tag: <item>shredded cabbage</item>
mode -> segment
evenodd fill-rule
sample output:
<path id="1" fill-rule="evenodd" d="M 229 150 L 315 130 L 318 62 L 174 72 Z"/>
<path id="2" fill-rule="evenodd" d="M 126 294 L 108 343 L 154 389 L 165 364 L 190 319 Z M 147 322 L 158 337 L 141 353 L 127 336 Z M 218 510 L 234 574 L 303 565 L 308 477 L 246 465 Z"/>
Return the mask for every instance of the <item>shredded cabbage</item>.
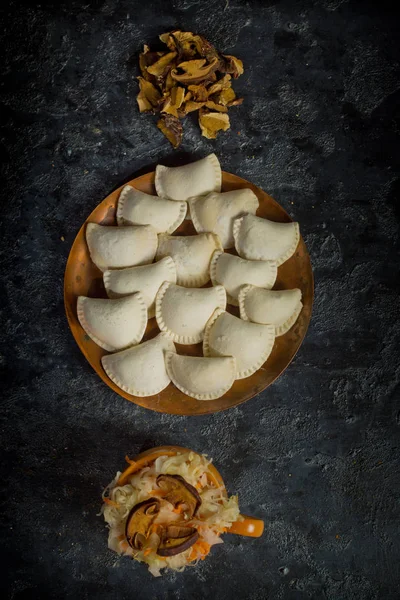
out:
<path id="1" fill-rule="evenodd" d="M 104 503 L 101 511 L 109 528 L 108 547 L 116 553 L 133 557 L 137 561 L 146 563 L 151 574 L 156 577 L 162 575 L 161 570 L 167 568 L 180 572 L 190 565 L 196 564 L 198 560 L 205 557 L 202 543 L 211 546 L 223 543 L 220 535 L 240 518 L 237 495 L 227 498 L 225 488 L 216 486 L 211 482 L 209 466 L 212 462 L 204 455 L 200 455 L 193 452 L 188 452 L 172 456 L 160 456 L 150 465 L 131 475 L 128 483 L 122 486 L 116 485 L 121 473 L 119 472 L 103 493 L 103 500 L 108 492 L 109 503 Z M 138 503 L 148 499 L 157 488 L 156 477 L 161 474 L 180 475 L 189 483 L 198 489 L 202 502 L 195 517 L 186 523 L 197 529 L 200 535 L 198 542 L 186 551 L 171 557 L 159 557 L 154 550 L 144 556 L 144 550 L 138 551 L 132 549 L 128 544 L 125 537 L 125 523 L 130 510 Z M 169 503 L 164 501 L 154 523 L 167 524 L 182 519 Z"/>

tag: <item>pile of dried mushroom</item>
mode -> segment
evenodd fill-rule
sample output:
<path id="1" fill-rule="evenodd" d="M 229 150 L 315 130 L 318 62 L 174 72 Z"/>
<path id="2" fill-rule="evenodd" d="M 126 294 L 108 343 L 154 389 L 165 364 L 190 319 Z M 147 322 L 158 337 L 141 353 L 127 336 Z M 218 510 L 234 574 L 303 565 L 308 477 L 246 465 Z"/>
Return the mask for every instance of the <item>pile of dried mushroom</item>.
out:
<path id="1" fill-rule="evenodd" d="M 167 45 L 168 50 L 163 52 L 152 52 L 146 44 L 138 60 L 142 76 L 138 77 L 140 89 L 137 99 L 140 112 L 161 112 L 161 117 L 156 125 L 176 149 L 181 142 L 183 130 L 180 119 L 194 111 L 199 111 L 199 123 L 203 136 L 213 139 L 220 130 L 226 131 L 230 126 L 228 108 L 242 103 L 243 99 L 237 99 L 234 91 L 231 86 L 232 78 L 238 78 L 243 72 L 243 62 L 233 56 L 221 54 L 203 37 L 190 32 L 175 31 L 160 35 L 161 41 Z"/>

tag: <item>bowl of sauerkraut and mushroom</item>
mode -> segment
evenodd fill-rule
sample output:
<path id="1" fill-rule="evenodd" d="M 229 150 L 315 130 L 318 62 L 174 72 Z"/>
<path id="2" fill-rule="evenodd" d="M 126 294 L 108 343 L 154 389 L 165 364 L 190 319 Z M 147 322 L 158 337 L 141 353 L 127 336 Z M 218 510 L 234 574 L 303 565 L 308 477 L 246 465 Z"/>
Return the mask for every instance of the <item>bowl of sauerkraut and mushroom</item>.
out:
<path id="1" fill-rule="evenodd" d="M 117 553 L 147 564 L 150 574 L 160 576 L 163 568 L 182 572 L 188 565 L 196 565 L 199 560 L 204 560 L 214 545 L 223 543 L 220 534 L 231 533 L 251 537 L 261 537 L 264 527 L 264 521 L 240 514 L 237 496 L 228 496 L 222 477 L 207 456 L 179 446 L 161 446 L 142 453 L 132 460 L 126 458 L 129 465 L 123 473 L 119 472 L 103 492 L 102 514 L 109 528 L 108 547 Z"/>

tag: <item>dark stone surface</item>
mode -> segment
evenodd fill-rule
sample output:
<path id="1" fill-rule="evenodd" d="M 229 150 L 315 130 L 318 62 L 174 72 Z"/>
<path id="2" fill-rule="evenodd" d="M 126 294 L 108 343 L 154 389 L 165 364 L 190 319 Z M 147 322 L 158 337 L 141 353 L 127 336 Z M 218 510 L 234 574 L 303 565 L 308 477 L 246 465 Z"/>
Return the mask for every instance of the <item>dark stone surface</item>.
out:
<path id="1" fill-rule="evenodd" d="M 399 246 L 399 149 L 398 28 L 394 12 L 384 12 L 382 3 L 325 0 L 309 2 L 215 0 L 42 2 L 9 2 L 2 6 L 1 155 L 3 163 L 2 208 L 2 385 L 2 586 L 8 599 L 203 599 L 390 599 L 399 597 Z M 62 278 L 70 246 L 83 220 L 108 193 L 136 173 L 161 160 L 176 162 L 213 152 L 217 153 L 224 169 L 247 178 L 270 193 L 298 220 L 312 257 L 316 283 L 315 311 L 307 338 L 290 368 L 269 390 L 237 409 L 202 418 L 182 418 L 148 412 L 119 397 L 101 382 L 80 353 L 70 333 L 63 313 Z M 185 444 L 213 456 L 232 492 L 239 492 L 242 511 L 265 518 L 265 535 L 259 540 L 229 537 L 196 569 L 154 580 L 143 568 L 107 550 L 107 532 L 98 514 L 101 489 L 124 463 L 124 456 L 161 443 Z M 197 125 L 188 118 L 182 150 L 174 153 L 148 116 L 139 116 L 136 105 L 137 54 L 142 44 L 177 26 L 202 32 L 222 49 L 243 58 L 246 70 L 234 87 L 246 98 L 242 107 L 231 111 L 232 130 L 214 142 L 201 138 Z"/>

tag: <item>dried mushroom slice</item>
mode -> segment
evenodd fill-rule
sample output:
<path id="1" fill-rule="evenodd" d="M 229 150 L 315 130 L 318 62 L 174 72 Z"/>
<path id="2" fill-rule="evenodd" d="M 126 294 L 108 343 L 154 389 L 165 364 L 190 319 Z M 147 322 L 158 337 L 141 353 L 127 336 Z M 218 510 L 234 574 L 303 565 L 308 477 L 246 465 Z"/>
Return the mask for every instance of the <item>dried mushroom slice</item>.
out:
<path id="1" fill-rule="evenodd" d="M 205 85 L 203 84 L 199 84 L 197 85 L 189 85 L 187 89 L 191 92 L 191 96 L 195 102 L 206 102 L 208 98 L 209 93 Z"/>
<path id="2" fill-rule="evenodd" d="M 205 112 L 204 109 L 201 109 L 199 115 L 199 122 L 202 133 L 203 136 L 209 139 L 215 139 L 219 131 L 225 131 L 230 128 L 230 122 L 228 114 L 217 112 Z"/>
<path id="3" fill-rule="evenodd" d="M 214 111 L 226 113 L 228 112 L 228 108 L 226 106 L 219 104 L 214 103 L 216 102 L 211 101 L 207 101 L 205 105 L 206 107 L 212 111 Z"/>
<path id="4" fill-rule="evenodd" d="M 226 73 L 232 74 L 234 78 L 238 78 L 244 72 L 243 63 L 241 60 L 231 55 L 222 55 L 224 60 L 223 61 L 223 66 L 220 70 Z"/>
<path id="5" fill-rule="evenodd" d="M 190 101 L 186 103 L 183 108 L 184 114 L 187 114 L 194 111 L 198 110 L 204 106 L 204 103 L 202 102 L 198 102 Z"/>
<path id="6" fill-rule="evenodd" d="M 144 44 L 143 52 L 139 54 L 139 67 L 143 78 L 146 80 L 155 82 L 154 77 L 148 73 L 147 68 L 157 62 L 162 54 L 158 52 L 151 52 L 148 46 Z"/>
<path id="7" fill-rule="evenodd" d="M 150 499 L 135 505 L 130 512 L 127 519 L 125 529 L 125 535 L 128 543 L 133 549 L 140 550 L 143 548 L 150 528 L 160 509 L 160 503 L 158 499 L 154 498 L 150 498 Z"/>
<path id="8" fill-rule="evenodd" d="M 195 488 L 179 475 L 160 474 L 157 478 L 157 485 L 165 492 L 164 499 L 172 504 L 176 508 L 180 506 L 187 518 L 192 518 L 196 513 L 202 502 L 199 494 Z"/>
<path id="9" fill-rule="evenodd" d="M 183 133 L 183 129 L 179 119 L 174 116 L 170 114 L 164 114 L 161 118 L 157 123 L 157 126 L 162 132 L 165 136 L 170 142 L 175 149 L 180 145 L 182 138 Z"/>
<path id="10" fill-rule="evenodd" d="M 210 86 L 208 89 L 209 95 L 211 95 L 215 93 L 220 92 L 231 87 L 231 76 L 227 73 L 223 78 L 218 81 Z"/>
<path id="11" fill-rule="evenodd" d="M 140 112 L 144 112 L 150 110 L 158 110 L 159 101 L 161 100 L 161 94 L 153 84 L 142 77 L 138 77 L 140 90 L 137 100 L 139 105 Z"/>
<path id="12" fill-rule="evenodd" d="M 198 60 L 185 61 L 179 64 L 177 68 L 171 71 L 172 78 L 179 82 L 187 85 L 200 83 L 209 76 L 217 69 L 218 63 L 218 59 L 214 59 L 211 64 L 206 64 L 206 59 L 200 59 Z"/>
<path id="13" fill-rule="evenodd" d="M 166 76 L 167 71 L 171 68 L 171 64 L 176 56 L 176 52 L 171 52 L 159 58 L 159 60 L 147 68 L 147 72 L 157 78 L 157 80 Z"/>

